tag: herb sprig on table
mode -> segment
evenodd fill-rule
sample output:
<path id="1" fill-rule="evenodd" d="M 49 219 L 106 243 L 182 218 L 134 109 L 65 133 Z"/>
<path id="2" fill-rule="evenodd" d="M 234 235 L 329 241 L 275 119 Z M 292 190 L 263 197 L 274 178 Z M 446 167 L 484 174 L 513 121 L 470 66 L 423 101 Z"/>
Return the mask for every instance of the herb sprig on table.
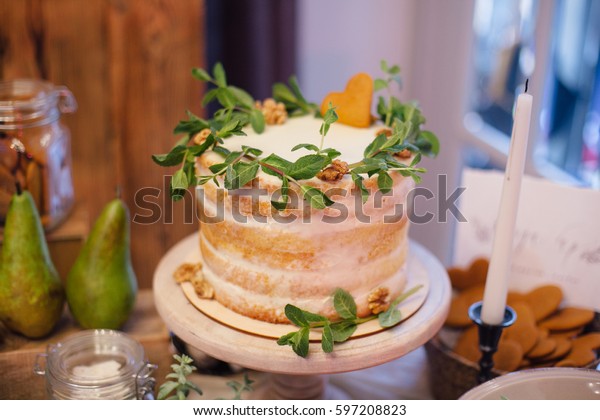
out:
<path id="1" fill-rule="evenodd" d="M 356 304 L 354 298 L 346 291 L 340 288 L 336 289 L 333 295 L 333 306 L 340 320 L 332 321 L 324 316 L 305 311 L 291 304 L 286 305 L 285 314 L 291 323 L 299 327 L 298 331 L 291 332 L 279 338 L 277 342 L 280 345 L 289 345 L 295 353 L 302 357 L 307 357 L 309 352 L 309 337 L 311 329 L 317 329 L 321 331 L 321 347 L 324 352 L 328 353 L 332 352 L 335 344 L 347 341 L 354 333 L 360 324 L 377 319 L 381 328 L 390 328 L 402 321 L 402 314 L 398 306 L 403 301 L 418 291 L 423 286 L 419 285 L 407 291 L 394 300 L 386 311 L 366 317 L 358 317 Z"/>
<path id="2" fill-rule="evenodd" d="M 187 355 L 183 354 L 180 355 L 176 354 L 172 356 L 178 362 L 171 365 L 172 372 L 166 375 L 166 379 L 170 379 L 160 385 L 157 400 L 186 400 L 192 390 L 199 395 L 203 395 L 202 390 L 187 378 L 197 369 L 193 364 L 193 359 Z M 253 390 L 252 385 L 254 381 L 250 380 L 247 374 L 244 374 L 242 383 L 235 381 L 230 381 L 225 384 L 232 389 L 234 396 L 230 399 L 239 400 L 244 392 L 249 392 Z"/>
<path id="3" fill-rule="evenodd" d="M 203 184 L 212 181 L 220 187 L 220 179 L 227 190 L 239 189 L 255 178 L 260 170 L 281 179 L 282 185 L 277 194 L 278 198 L 271 201 L 274 208 L 280 211 L 285 210 L 289 204 L 290 187 L 294 187 L 313 208 L 322 209 L 331 205 L 335 202 L 320 189 L 307 185 L 303 181 L 313 178 L 330 165 L 340 152 L 331 148 L 324 148 L 325 137 L 331 126 L 338 119 L 334 109 L 331 105 L 323 117 L 320 146 L 308 143 L 297 144 L 291 151 L 304 149 L 309 153 L 292 162 L 272 153 L 264 158 L 261 150 L 247 146 L 235 151 L 228 150 L 224 140 L 230 136 L 245 136 L 244 128 L 250 125 L 257 134 L 265 130 L 265 119 L 260 109 L 256 108 L 254 98 L 242 89 L 228 84 L 225 72 L 221 64 L 217 62 L 212 71 L 212 75 L 204 69 L 194 68 L 191 75 L 210 86 L 202 101 L 202 107 L 216 101 L 221 106 L 210 119 L 203 119 L 187 110 L 188 119 L 179 122 L 174 130 L 174 134 L 183 134 L 169 153 L 152 155 L 154 162 L 161 166 L 179 166 L 171 178 L 170 193 L 173 200 L 181 199 L 189 187 Z M 378 110 L 382 119 L 393 130 L 391 135 L 380 134 L 365 148 L 363 160 L 349 164 L 350 175 L 364 203 L 369 198 L 369 191 L 364 184 L 365 179 L 377 175 L 378 189 L 383 193 L 389 192 L 393 186 L 392 171 L 411 177 L 417 182 L 421 181 L 419 174 L 427 171 L 423 168 L 417 167 L 423 154 L 434 156 L 439 152 L 439 142 L 432 132 L 419 130 L 425 120 L 415 104 L 402 103 L 391 95 L 388 101 L 379 97 Z M 273 97 L 278 101 L 283 102 L 290 117 L 318 113 L 318 107 L 304 98 L 295 77 L 291 76 L 287 85 L 277 82 L 273 87 Z M 211 175 L 197 176 L 195 169 L 195 159 L 210 150 L 224 156 L 224 162 L 210 166 Z M 376 79 L 374 83 L 375 90 L 389 87 L 392 82 L 398 79 L 399 66 L 390 67 L 382 60 L 382 69 L 387 75 L 387 79 Z M 412 151 L 412 160 L 408 165 L 400 161 L 394 156 L 404 150 Z M 200 142 L 194 140 L 202 130 L 211 132 Z"/>

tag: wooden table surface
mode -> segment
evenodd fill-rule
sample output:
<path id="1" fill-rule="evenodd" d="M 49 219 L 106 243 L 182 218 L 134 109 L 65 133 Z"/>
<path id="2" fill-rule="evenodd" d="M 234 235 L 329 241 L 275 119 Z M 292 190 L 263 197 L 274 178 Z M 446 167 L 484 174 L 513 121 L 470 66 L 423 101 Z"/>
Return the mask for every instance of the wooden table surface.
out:
<path id="1" fill-rule="evenodd" d="M 10 332 L 0 323 L 0 399 L 46 399 L 45 378 L 34 374 L 33 367 L 37 354 L 44 353 L 48 344 L 59 342 L 66 337 L 81 330 L 70 315 L 66 307 L 65 313 L 52 334 L 43 339 L 32 340 Z M 139 291 L 134 311 L 127 322 L 121 330 L 130 335 L 144 346 L 146 357 L 150 363 L 158 365 L 158 369 L 153 375 L 161 384 L 170 369 L 172 361 L 172 349 L 170 344 L 169 333 L 165 325 L 155 309 L 152 292 L 149 288 Z"/>

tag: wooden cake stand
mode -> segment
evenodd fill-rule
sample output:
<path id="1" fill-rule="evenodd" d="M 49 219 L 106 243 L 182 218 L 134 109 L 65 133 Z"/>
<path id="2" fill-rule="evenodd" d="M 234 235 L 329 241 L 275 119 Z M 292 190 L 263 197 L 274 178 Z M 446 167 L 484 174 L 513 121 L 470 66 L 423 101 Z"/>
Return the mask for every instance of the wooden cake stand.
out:
<path id="1" fill-rule="evenodd" d="M 311 399 L 336 396 L 326 389 L 323 375 L 359 370 L 392 361 L 412 351 L 432 338 L 443 325 L 450 305 L 451 287 L 446 271 L 440 262 L 425 248 L 414 242 L 409 243 L 409 264 L 421 264 L 429 282 L 429 290 L 422 305 L 414 314 L 394 327 L 368 335 L 357 337 L 336 345 L 332 353 L 327 354 L 322 351 L 319 342 L 310 342 L 310 352 L 307 358 L 298 357 L 289 346 L 278 346 L 276 339 L 256 335 L 230 327 L 209 317 L 192 305 L 172 276 L 177 267 L 184 262 L 189 262 L 186 256 L 198 245 L 197 233 L 182 240 L 167 252 L 158 265 L 154 275 L 153 289 L 157 310 L 169 329 L 186 343 L 217 359 L 259 371 L 271 373 L 269 385 L 262 395 L 254 395 L 253 398 L 281 399 Z M 296 327 L 290 326 L 289 330 L 294 331 Z"/>

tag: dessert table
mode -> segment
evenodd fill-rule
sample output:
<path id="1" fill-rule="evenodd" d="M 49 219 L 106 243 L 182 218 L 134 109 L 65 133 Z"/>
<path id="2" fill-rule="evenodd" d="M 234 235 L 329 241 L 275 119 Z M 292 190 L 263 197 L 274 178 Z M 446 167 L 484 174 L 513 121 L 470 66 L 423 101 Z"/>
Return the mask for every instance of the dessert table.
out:
<path id="1" fill-rule="evenodd" d="M 339 398 L 344 397 L 325 387 L 325 375 L 356 371 L 377 366 L 396 360 L 418 348 L 434 336 L 442 326 L 448 311 L 451 297 L 451 287 L 444 267 L 430 252 L 415 242 L 410 243 L 409 264 L 420 264 L 426 272 L 429 282 L 429 291 L 422 306 L 410 317 L 397 326 L 370 335 L 354 338 L 337 345 L 332 353 L 326 354 L 321 351 L 320 344 L 311 342 L 309 356 L 305 358 L 298 357 L 288 346 L 278 346 L 275 339 L 251 334 L 223 324 L 207 316 L 191 304 L 172 277 L 173 272 L 182 262 L 195 262 L 189 260 L 190 251 L 197 247 L 197 234 L 193 234 L 179 242 L 165 254 L 156 269 L 153 282 L 154 299 L 158 312 L 170 330 L 187 344 L 215 358 L 261 372 L 270 372 L 268 385 L 252 398 L 284 399 Z"/>

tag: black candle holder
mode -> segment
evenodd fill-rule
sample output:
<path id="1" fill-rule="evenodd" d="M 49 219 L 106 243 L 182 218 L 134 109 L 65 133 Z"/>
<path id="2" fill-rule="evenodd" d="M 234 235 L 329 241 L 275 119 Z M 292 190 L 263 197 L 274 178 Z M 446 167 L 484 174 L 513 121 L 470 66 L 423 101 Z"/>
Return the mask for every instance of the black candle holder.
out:
<path id="1" fill-rule="evenodd" d="M 468 312 L 471 320 L 478 325 L 479 337 L 479 348 L 482 354 L 481 358 L 479 362 L 480 370 L 477 379 L 479 384 L 487 381 L 492 378 L 491 371 L 494 365 L 493 356 L 497 350 L 499 342 L 503 329 L 513 324 L 517 317 L 515 311 L 510 307 L 506 305 L 503 321 L 498 325 L 492 325 L 484 323 L 481 319 L 482 302 L 478 302 L 471 305 Z"/>

